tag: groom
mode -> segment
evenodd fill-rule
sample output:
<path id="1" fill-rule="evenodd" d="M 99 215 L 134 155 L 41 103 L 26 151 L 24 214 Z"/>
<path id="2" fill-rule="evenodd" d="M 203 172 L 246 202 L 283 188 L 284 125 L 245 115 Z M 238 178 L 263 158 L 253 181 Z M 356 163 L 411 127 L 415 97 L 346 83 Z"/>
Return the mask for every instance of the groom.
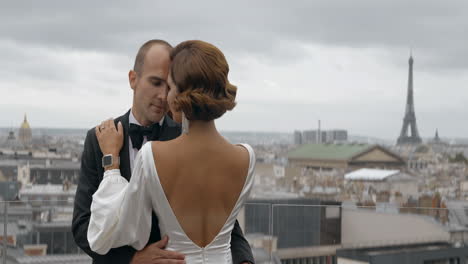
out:
<path id="1" fill-rule="evenodd" d="M 125 114 L 115 119 L 115 122 L 121 121 L 124 129 L 124 144 L 120 154 L 120 168 L 123 176 L 129 180 L 133 166 L 133 161 L 138 151 L 146 141 L 155 140 L 164 141 L 174 139 L 181 134 L 180 126 L 167 115 L 167 105 L 166 98 L 168 90 L 166 80 L 169 72 L 170 64 L 169 54 L 172 48 L 170 44 L 162 40 L 150 40 L 143 45 L 138 52 L 135 61 L 134 70 L 129 71 L 129 79 L 130 85 L 134 92 L 132 108 Z M 87 231 L 90 218 L 90 208 L 92 200 L 92 196 L 98 188 L 104 173 L 101 160 L 103 155 L 100 150 L 94 129 L 90 129 L 87 134 L 83 151 L 80 175 L 75 200 L 72 227 L 72 231 L 77 245 L 93 258 L 93 264 L 123 264 L 184 263 L 183 257 L 180 253 L 164 250 L 168 237 L 161 239 L 157 218 L 153 212 L 152 228 L 147 246 L 140 252 L 129 246 L 112 249 L 105 255 L 100 255 L 90 250 L 87 238 Z M 244 236 L 237 221 L 232 232 L 231 247 L 234 264 L 254 263 L 250 247 Z"/>

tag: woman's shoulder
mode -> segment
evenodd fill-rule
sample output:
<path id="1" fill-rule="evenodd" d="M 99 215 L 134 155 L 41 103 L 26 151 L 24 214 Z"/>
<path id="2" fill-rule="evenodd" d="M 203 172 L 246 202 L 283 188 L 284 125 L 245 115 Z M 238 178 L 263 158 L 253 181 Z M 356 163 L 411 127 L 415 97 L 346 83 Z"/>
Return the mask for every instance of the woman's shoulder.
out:
<path id="1" fill-rule="evenodd" d="M 240 168 L 246 168 L 250 169 L 254 164 L 255 160 L 255 154 L 253 148 L 248 144 L 243 143 L 241 144 L 232 144 L 233 149 L 232 156 L 232 161 L 237 164 Z"/>
<path id="2" fill-rule="evenodd" d="M 239 143 L 234 145 L 235 147 L 245 154 L 248 154 L 249 157 L 251 157 L 255 155 L 255 152 L 252 146 L 246 143 Z"/>
<path id="3" fill-rule="evenodd" d="M 157 163 L 167 163 L 167 162 L 171 163 L 171 161 L 175 161 L 174 155 L 175 157 L 180 149 L 182 149 L 177 145 L 181 145 L 177 142 L 177 138 L 172 140 L 166 141 L 153 141 L 149 144 L 152 152 L 154 161 Z"/>
<path id="4" fill-rule="evenodd" d="M 145 143 L 141 149 L 140 152 L 151 152 L 154 154 L 155 154 L 160 151 L 163 149 L 170 147 L 169 145 L 170 145 L 169 141 L 149 141 Z M 171 141 L 173 141 L 172 139 Z M 157 149 L 157 152 L 156 151 Z"/>
<path id="5" fill-rule="evenodd" d="M 235 147 L 240 150 L 244 152 L 244 153 L 246 152 L 250 155 L 254 154 L 254 150 L 253 149 L 249 144 L 245 143 L 237 143 L 239 144 L 234 144 Z"/>
<path id="6" fill-rule="evenodd" d="M 166 151 L 170 149 L 175 149 L 178 144 L 179 144 L 177 138 L 175 139 L 164 141 L 151 141 L 151 148 L 153 151 L 153 152 L 157 151 L 158 152 L 162 151 Z"/>

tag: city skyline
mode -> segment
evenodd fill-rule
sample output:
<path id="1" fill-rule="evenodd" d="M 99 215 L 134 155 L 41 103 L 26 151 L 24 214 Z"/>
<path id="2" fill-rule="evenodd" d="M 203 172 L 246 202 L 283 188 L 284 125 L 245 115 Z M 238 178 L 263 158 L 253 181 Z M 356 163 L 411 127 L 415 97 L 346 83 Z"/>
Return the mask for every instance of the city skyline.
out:
<path id="1" fill-rule="evenodd" d="M 462 54 L 468 54 L 462 31 L 467 25 L 468 3 L 453 0 L 450 5 L 436 1 L 398 1 L 386 2 L 360 1 L 332 3 L 324 1 L 286 3 L 261 1 L 220 4 L 214 1 L 203 1 L 196 6 L 158 2 L 137 1 L 133 7 L 141 13 L 129 14 L 126 4 L 116 3 L 109 12 L 88 12 L 86 19 L 81 16 L 84 4 L 52 2 L 30 3 L 27 8 L 16 2 L 9 3 L 0 12 L 4 21 L 0 27 L 6 34 L 0 36 L 0 53 L 8 66 L 1 69 L 0 127 L 18 127 L 26 112 L 32 127 L 90 128 L 106 118 L 120 116 L 130 107 L 132 94 L 126 77 L 137 49 L 148 38 L 163 38 L 175 45 L 183 40 L 196 38 L 212 42 L 224 52 L 230 65 L 230 80 L 239 87 L 238 106 L 218 122 L 219 129 L 227 131 L 267 131 L 291 133 L 295 130 L 316 129 L 319 118 L 324 129 L 347 129 L 350 134 L 397 140 L 400 131 L 406 99 L 407 79 L 407 61 L 412 46 L 414 61 L 414 100 L 420 135 L 424 138 L 434 137 L 437 128 L 441 137 L 468 137 L 468 125 L 463 122 L 467 115 L 468 90 L 463 89 L 468 80 L 468 65 Z M 197 8 L 209 10 L 206 15 L 198 15 L 191 11 Z"/>

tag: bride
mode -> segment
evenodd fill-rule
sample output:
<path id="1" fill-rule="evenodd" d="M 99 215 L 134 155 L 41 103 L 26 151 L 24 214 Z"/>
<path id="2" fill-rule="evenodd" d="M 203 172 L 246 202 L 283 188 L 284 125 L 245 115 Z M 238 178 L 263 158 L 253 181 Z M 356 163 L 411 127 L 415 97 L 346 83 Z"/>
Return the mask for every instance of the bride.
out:
<path id="1" fill-rule="evenodd" d="M 168 82 L 168 104 L 175 120 L 182 123 L 183 134 L 174 140 L 162 142 L 156 141 L 145 144 L 137 155 L 130 183 L 121 176 L 118 164 L 106 169 L 103 180 L 93 197 L 91 208 L 91 216 L 87 235 L 91 250 L 104 255 L 112 248 L 129 245 L 140 251 L 146 244 L 150 236 L 152 210 L 157 214 L 162 236 L 168 235 L 169 241 L 166 249 L 184 253 L 186 263 L 232 263 L 230 244 L 232 230 L 239 212 L 249 195 L 253 182 L 253 174 L 255 163 L 255 156 L 251 147 L 245 144 L 232 145 L 221 136 L 216 127 L 214 120 L 222 116 L 225 112 L 234 108 L 237 88 L 229 82 L 227 77 L 229 68 L 223 53 L 213 45 L 202 41 L 193 40 L 180 43 L 171 53 L 172 62 Z M 122 124 L 115 127 L 113 119 L 104 122 L 96 132 L 103 155 L 110 154 L 117 156 L 123 144 Z"/>

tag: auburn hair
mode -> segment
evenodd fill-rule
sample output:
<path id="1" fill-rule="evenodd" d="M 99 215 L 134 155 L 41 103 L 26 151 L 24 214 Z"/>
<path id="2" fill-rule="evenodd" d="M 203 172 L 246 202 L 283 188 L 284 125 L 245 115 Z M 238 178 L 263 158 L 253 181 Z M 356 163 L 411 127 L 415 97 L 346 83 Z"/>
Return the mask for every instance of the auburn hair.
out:
<path id="1" fill-rule="evenodd" d="M 174 103 L 177 111 L 182 111 L 188 120 L 200 120 L 209 121 L 221 117 L 225 112 L 233 109 L 236 104 L 235 99 L 237 91 L 237 87 L 231 84 L 228 80 L 229 67 L 224 55 L 218 48 L 211 44 L 200 40 L 190 40 L 181 43 L 172 50 L 170 56 L 172 62 L 170 74 L 172 79 L 178 90 Z"/>

